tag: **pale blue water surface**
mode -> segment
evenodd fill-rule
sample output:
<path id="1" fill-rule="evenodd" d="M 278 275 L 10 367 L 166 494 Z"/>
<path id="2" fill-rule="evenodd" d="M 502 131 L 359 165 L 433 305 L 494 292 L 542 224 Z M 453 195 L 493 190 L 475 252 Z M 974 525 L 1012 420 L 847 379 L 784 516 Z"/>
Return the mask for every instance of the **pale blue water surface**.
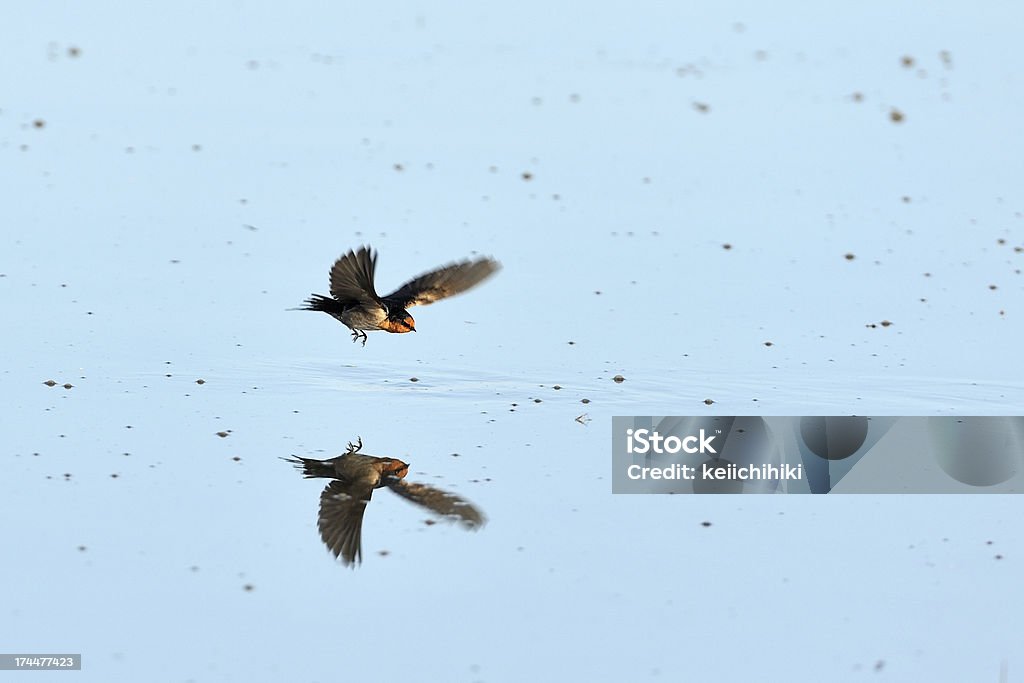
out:
<path id="1" fill-rule="evenodd" d="M 4 304 L 0 472 L 5 560 L 0 566 L 0 652 L 82 652 L 83 672 L 37 674 L 38 680 L 165 681 L 880 680 L 999 681 L 1001 665 L 1015 681 L 1024 629 L 1022 499 L 1009 496 L 682 497 L 612 495 L 609 471 L 612 415 L 1022 414 L 1024 111 L 1019 6 L 1013 3 L 857 4 L 536 3 L 440 8 L 414 3 L 81 3 L 23 3 L 0 25 L 0 184 L 0 295 Z M 321 482 L 302 480 L 279 456 L 331 457 L 360 435 L 367 451 L 409 460 L 414 478 L 458 493 L 482 507 L 490 522 L 477 534 L 439 523 L 384 490 L 365 515 L 363 567 L 349 571 L 330 558 L 314 527 Z M 363 242 L 378 247 L 381 291 L 450 260 L 488 253 L 505 266 L 495 279 L 454 300 L 415 310 L 417 335 L 372 334 L 363 349 L 329 316 L 287 310 L 326 286 L 332 260 Z"/>

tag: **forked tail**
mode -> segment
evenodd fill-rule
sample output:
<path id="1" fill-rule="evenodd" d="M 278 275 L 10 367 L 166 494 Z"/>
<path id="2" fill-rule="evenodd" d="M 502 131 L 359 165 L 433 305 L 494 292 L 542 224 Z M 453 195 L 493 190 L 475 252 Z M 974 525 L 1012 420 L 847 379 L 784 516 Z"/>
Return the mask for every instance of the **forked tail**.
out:
<path id="1" fill-rule="evenodd" d="M 340 302 L 333 298 L 318 294 L 312 294 L 309 298 L 305 300 L 303 306 L 293 310 L 321 311 L 331 314 L 338 314 L 342 313 L 344 309 Z"/>
<path id="2" fill-rule="evenodd" d="M 315 478 L 319 477 L 328 478 L 335 478 L 336 476 L 333 464 L 320 460 L 303 458 L 299 456 L 293 456 L 289 458 L 282 457 L 281 459 L 292 464 L 303 473 L 304 477 L 309 478 Z"/>

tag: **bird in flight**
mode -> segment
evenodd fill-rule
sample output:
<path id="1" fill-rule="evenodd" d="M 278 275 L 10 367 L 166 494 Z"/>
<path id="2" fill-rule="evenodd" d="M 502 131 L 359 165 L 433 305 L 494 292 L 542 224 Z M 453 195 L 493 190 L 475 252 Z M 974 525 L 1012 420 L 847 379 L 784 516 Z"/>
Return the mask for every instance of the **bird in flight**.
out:
<path id="1" fill-rule="evenodd" d="M 390 294 L 382 297 L 376 293 L 374 281 L 377 253 L 367 245 L 342 255 L 334 264 L 330 272 L 330 297 L 313 293 L 299 310 L 321 311 L 329 314 L 351 329 L 353 342 L 360 340 L 365 347 L 367 331 L 382 330 L 393 333 L 416 332 L 415 321 L 406 309 L 418 305 L 427 305 L 470 289 L 500 269 L 500 264 L 493 259 L 485 257 L 448 264 L 412 279 Z"/>
<path id="2" fill-rule="evenodd" d="M 457 496 L 427 485 L 405 482 L 410 465 L 400 460 L 359 453 L 363 442 L 359 438 L 356 444 L 349 443 L 347 451 L 340 456 L 325 460 L 309 459 L 296 456 L 282 459 L 296 466 L 306 478 L 328 478 L 333 479 L 321 493 L 318 523 L 321 538 L 331 552 L 347 566 L 354 566 L 362 561 L 361 529 L 364 512 L 374 489 L 387 487 L 400 496 L 441 516 L 460 521 L 467 529 L 478 529 L 485 521 L 483 514 L 470 503 Z"/>

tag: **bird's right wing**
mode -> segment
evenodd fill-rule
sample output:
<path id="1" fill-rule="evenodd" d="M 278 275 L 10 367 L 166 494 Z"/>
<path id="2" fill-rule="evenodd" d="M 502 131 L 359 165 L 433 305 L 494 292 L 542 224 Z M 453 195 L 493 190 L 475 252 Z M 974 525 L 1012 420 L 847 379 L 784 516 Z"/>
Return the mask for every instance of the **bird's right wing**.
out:
<path id="1" fill-rule="evenodd" d="M 485 517 L 479 510 L 466 500 L 458 496 L 424 484 L 408 483 L 403 479 L 385 478 L 385 483 L 394 492 L 412 502 L 424 507 L 441 516 L 457 519 L 468 528 L 476 528 L 483 525 Z"/>
<path id="2" fill-rule="evenodd" d="M 318 527 L 323 541 L 334 555 L 340 558 L 345 566 L 353 566 L 361 562 L 361 527 L 365 509 L 372 496 L 372 486 L 356 486 L 340 481 L 332 481 L 321 494 Z"/>
<path id="3" fill-rule="evenodd" d="M 368 247 L 363 246 L 357 251 L 350 251 L 337 260 L 330 271 L 330 292 L 334 298 L 343 303 L 380 303 L 380 299 L 375 291 L 374 284 L 375 269 L 377 254 Z"/>

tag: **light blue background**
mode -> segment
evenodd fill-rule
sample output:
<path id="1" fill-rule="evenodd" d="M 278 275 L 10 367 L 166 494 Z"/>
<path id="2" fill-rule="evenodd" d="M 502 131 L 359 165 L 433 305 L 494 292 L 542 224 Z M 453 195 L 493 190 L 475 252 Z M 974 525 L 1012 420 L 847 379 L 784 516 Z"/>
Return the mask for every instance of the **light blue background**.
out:
<path id="1" fill-rule="evenodd" d="M 34 3 L 11 5 L 0 27 L 0 286 L 4 315 L 0 394 L 2 520 L 0 650 L 83 653 L 83 673 L 37 674 L 39 680 L 681 680 L 862 680 L 866 677 L 932 681 L 998 680 L 1001 662 L 1019 672 L 1023 540 L 1017 496 L 704 498 L 610 495 L 610 417 L 617 414 L 1021 414 L 1022 262 L 1022 14 L 1016 3 L 571 3 L 437 8 L 415 3 Z M 278 456 L 332 457 L 359 434 L 370 451 L 411 461 L 414 478 L 471 498 L 491 519 L 480 533 L 423 524 L 426 515 L 383 490 L 366 513 L 364 566 L 351 572 L 331 561 L 314 528 L 320 482 L 303 481 Z M 500 258 L 505 270 L 476 291 L 417 311 L 417 335 L 373 335 L 362 349 L 328 316 L 286 311 L 327 286 L 328 267 L 345 250 L 368 241 L 381 251 L 377 280 L 383 291 L 426 269 L 480 252 Z"/>

